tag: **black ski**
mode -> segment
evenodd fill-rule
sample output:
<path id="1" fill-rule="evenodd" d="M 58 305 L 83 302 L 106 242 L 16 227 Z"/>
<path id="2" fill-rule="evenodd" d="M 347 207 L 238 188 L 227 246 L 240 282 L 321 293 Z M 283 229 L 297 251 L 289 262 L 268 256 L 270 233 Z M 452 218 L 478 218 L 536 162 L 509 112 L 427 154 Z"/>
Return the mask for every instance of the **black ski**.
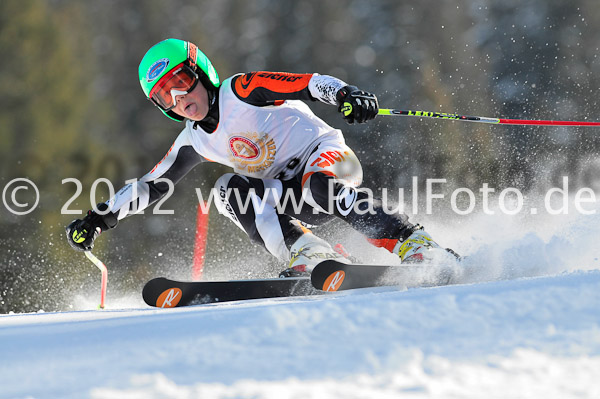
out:
<path id="1" fill-rule="evenodd" d="M 350 264 L 341 263 L 334 260 L 327 260 L 318 264 L 311 273 L 311 281 L 314 288 L 324 291 L 336 291 L 381 286 L 399 285 L 408 287 L 442 285 L 450 284 L 453 276 L 453 269 L 448 267 L 437 267 L 427 264 L 416 264 L 392 266 L 388 265 L 372 265 Z"/>
<path id="2" fill-rule="evenodd" d="M 395 285 L 409 287 L 433 286 L 451 284 L 454 276 L 454 269 L 450 267 L 438 267 L 426 264 L 397 265 L 399 266 L 349 264 L 341 263 L 334 260 L 327 260 L 317 264 L 310 277 L 281 278 L 246 280 L 189 282 L 176 281 L 164 278 L 155 278 L 144 285 L 142 294 L 144 301 L 151 306 L 164 308 L 255 299 L 312 295 L 330 291 L 336 291 L 360 288 Z"/>
<path id="3" fill-rule="evenodd" d="M 296 278 L 282 278 L 247 280 L 192 282 L 175 281 L 164 278 L 156 278 L 151 280 L 144 286 L 142 294 L 144 300 L 148 305 L 156 307 L 178 307 L 199 304 L 216 303 L 241 300 L 279 297 L 309 295 L 319 293 L 312 286 L 309 277 L 300 277 Z"/>

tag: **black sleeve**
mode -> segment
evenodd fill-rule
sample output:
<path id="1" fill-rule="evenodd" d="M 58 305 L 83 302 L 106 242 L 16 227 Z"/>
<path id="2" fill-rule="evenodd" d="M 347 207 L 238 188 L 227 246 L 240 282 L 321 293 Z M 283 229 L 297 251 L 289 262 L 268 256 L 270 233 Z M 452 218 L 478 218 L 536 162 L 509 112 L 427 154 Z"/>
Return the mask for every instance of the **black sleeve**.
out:
<path id="1" fill-rule="evenodd" d="M 187 131 L 183 131 L 161 161 L 147 174 L 135 182 L 128 184 L 119 190 L 113 198 L 107 202 L 112 212 L 116 214 L 119 220 L 127 216 L 141 211 L 149 206 L 161 198 L 169 192 L 171 185 L 177 183 L 190 171 L 197 165 L 207 159 L 197 153 L 189 141 Z"/>

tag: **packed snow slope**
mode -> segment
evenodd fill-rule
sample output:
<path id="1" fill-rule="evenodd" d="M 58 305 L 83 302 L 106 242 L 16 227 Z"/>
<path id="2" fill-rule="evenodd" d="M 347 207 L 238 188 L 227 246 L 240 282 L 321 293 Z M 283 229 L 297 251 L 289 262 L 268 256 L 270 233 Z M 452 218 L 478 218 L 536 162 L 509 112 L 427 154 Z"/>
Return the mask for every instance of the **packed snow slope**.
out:
<path id="1" fill-rule="evenodd" d="M 249 398 L 600 398 L 600 270 L 596 246 L 600 222 L 597 217 L 579 217 L 541 226 L 539 230 L 510 228 L 510 219 L 500 219 L 495 223 L 470 224 L 472 236 L 446 233 L 442 225 L 428 224 L 453 247 L 470 255 L 465 265 L 472 269 L 457 286 L 405 289 L 401 287 L 374 288 L 320 296 L 272 299 L 171 309 L 152 309 L 131 301 L 118 310 L 116 298 L 108 298 L 109 309 L 0 316 L 0 398 L 57 398 L 128 399 Z"/>
<path id="2" fill-rule="evenodd" d="M 396 398 L 600 398 L 600 386 L 597 382 L 600 363 L 600 270 L 554 276 L 470 285 L 417 289 L 379 288 L 317 297 L 265 300 L 164 310 L 153 309 L 88 311 L 48 314 L 8 315 L 0 317 L 0 397 L 5 398 Z"/>

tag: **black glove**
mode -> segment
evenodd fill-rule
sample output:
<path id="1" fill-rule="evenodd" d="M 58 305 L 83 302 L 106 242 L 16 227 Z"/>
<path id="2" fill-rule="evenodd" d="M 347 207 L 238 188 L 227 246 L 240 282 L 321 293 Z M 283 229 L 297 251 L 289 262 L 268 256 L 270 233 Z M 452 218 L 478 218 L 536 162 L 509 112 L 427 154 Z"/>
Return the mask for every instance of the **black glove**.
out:
<path id="1" fill-rule="evenodd" d="M 342 113 L 344 118 L 349 124 L 353 124 L 354 122 L 363 123 L 374 118 L 378 112 L 378 102 L 375 95 L 358 89 L 357 87 L 348 85 L 337 92 L 336 96 L 338 107 L 338 111 Z"/>
<path id="2" fill-rule="evenodd" d="M 93 248 L 95 239 L 104 231 L 116 227 L 118 220 L 115 214 L 109 212 L 103 216 L 94 211 L 90 210 L 84 218 L 75 220 L 66 227 L 66 233 L 68 242 L 75 250 L 82 251 L 89 251 Z M 106 211 L 109 207 L 104 203 L 97 204 L 97 209 L 102 212 Z"/>

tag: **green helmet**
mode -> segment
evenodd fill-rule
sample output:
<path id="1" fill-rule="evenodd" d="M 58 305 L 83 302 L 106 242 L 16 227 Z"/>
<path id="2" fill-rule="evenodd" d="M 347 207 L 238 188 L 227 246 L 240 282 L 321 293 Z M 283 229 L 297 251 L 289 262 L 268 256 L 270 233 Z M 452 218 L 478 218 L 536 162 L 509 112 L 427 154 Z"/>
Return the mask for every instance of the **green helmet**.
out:
<path id="1" fill-rule="evenodd" d="M 201 51 L 191 42 L 171 38 L 159 42 L 148 50 L 141 61 L 138 70 L 140 83 L 146 97 L 150 100 L 150 93 L 155 85 L 164 75 L 183 62 L 194 68 L 199 77 L 199 79 L 206 89 L 210 91 L 218 89 L 220 82 L 217 72 L 206 55 Z M 185 119 L 170 110 L 165 110 L 159 107 L 166 116 L 174 120 L 181 122 Z"/>

